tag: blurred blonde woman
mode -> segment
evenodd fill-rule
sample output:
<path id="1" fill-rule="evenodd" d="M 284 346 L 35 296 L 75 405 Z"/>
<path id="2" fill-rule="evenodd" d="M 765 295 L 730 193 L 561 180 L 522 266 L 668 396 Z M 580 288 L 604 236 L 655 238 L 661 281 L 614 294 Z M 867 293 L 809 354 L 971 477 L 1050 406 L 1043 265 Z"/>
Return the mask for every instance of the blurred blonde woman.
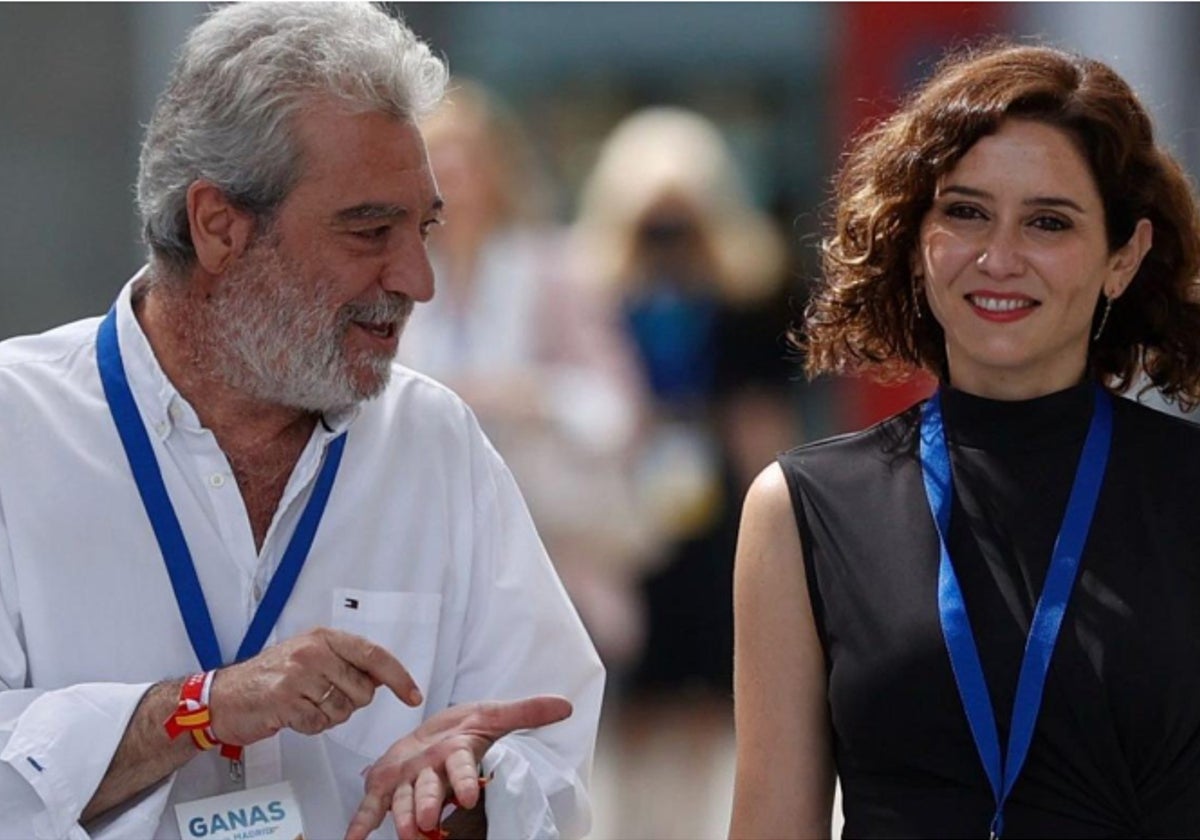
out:
<path id="1" fill-rule="evenodd" d="M 787 328 L 787 312 L 783 304 L 785 251 L 782 238 L 770 219 L 750 202 L 731 151 L 716 127 L 704 117 L 679 107 L 658 107 L 640 111 L 621 122 L 605 142 L 584 189 L 573 241 L 576 269 L 616 302 L 635 347 L 643 379 L 652 396 L 651 421 L 644 434 L 639 498 L 660 531 L 670 538 L 662 572 L 649 582 L 652 636 L 636 682 L 650 689 L 694 682 L 728 695 L 732 623 L 729 585 L 737 501 L 755 474 L 795 437 L 781 346 L 773 339 Z"/>
<path id="2" fill-rule="evenodd" d="M 618 125 L 604 143 L 583 191 L 571 249 L 574 270 L 614 301 L 636 350 L 642 378 L 652 397 L 639 460 L 638 506 L 667 541 L 658 566 L 645 582 L 650 627 L 646 651 L 631 680 L 630 702 L 620 711 L 623 750 L 619 764 L 626 776 L 646 780 L 642 786 L 626 784 L 620 812 L 638 815 L 636 824 L 611 827 L 610 836 L 707 836 L 726 819 L 732 750 L 731 685 L 732 632 L 731 581 L 738 500 L 754 476 L 795 438 L 783 346 L 774 339 L 787 329 L 784 242 L 769 218 L 751 203 L 729 146 L 710 120 L 685 109 L 660 107 L 636 112 Z"/>

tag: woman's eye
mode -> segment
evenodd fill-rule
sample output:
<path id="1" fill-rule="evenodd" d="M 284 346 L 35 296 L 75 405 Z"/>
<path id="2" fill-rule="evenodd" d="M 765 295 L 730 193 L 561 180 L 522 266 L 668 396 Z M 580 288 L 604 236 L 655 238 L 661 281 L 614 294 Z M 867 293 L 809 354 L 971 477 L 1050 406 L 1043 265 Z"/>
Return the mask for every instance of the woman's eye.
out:
<path id="1" fill-rule="evenodd" d="M 968 204 L 956 204 L 948 205 L 944 210 L 945 214 L 951 218 L 969 220 L 986 218 L 985 214 L 976 206 Z"/>
<path id="2" fill-rule="evenodd" d="M 1069 221 L 1057 216 L 1038 216 L 1031 223 L 1038 229 L 1050 232 L 1055 232 L 1069 229 L 1071 225 Z"/>

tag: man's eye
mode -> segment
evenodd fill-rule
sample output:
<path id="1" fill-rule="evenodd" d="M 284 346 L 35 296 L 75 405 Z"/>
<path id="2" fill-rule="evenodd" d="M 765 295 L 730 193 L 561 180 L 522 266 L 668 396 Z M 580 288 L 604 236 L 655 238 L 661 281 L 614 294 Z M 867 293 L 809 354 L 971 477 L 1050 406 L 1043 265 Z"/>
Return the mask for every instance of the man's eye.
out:
<path id="1" fill-rule="evenodd" d="M 358 238 L 370 241 L 378 240 L 383 238 L 387 235 L 389 228 L 386 226 L 380 226 L 378 227 L 370 228 L 352 231 L 353 235 Z"/>
<path id="2" fill-rule="evenodd" d="M 434 228 L 439 226 L 443 223 L 441 219 L 432 219 L 422 223 L 420 229 L 420 233 L 423 239 L 428 237 Z"/>

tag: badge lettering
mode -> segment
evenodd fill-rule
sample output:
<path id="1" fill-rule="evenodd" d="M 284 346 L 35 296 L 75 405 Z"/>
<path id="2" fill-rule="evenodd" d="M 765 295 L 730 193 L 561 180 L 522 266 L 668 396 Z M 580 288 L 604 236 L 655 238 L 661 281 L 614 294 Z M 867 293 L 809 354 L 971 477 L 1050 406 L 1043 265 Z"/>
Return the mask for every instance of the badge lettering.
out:
<path id="1" fill-rule="evenodd" d="M 283 782 L 274 785 L 226 794 L 175 806 L 181 837 L 185 840 L 294 840 L 304 837 L 301 809 L 289 782 Z"/>
<path id="2" fill-rule="evenodd" d="M 275 799 L 267 804 L 265 809 L 258 804 L 248 808 L 232 809 L 211 814 L 208 818 L 196 817 L 189 821 L 188 828 L 192 837 L 203 837 L 219 832 L 226 832 L 240 828 L 245 828 L 282 821 L 286 818 L 286 812 L 281 802 Z"/>

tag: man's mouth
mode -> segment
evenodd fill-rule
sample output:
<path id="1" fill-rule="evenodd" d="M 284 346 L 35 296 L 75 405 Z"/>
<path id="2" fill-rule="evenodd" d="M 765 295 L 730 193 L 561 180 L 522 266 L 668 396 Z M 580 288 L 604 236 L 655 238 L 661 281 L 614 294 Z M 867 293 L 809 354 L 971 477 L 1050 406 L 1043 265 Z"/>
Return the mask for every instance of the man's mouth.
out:
<path id="1" fill-rule="evenodd" d="M 390 339 L 396 335 L 396 321 L 391 321 L 375 322 L 353 321 L 354 324 L 369 334 L 381 339 Z"/>

